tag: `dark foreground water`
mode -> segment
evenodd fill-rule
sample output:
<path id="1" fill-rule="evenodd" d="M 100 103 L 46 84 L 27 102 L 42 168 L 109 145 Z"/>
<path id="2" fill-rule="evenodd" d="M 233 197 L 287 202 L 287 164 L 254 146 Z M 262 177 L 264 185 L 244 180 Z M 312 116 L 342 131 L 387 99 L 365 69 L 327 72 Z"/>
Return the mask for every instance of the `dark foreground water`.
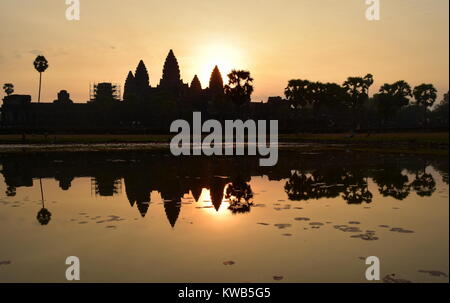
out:
<path id="1" fill-rule="evenodd" d="M 8 154 L 0 154 L 0 282 L 64 282 L 67 256 L 78 256 L 81 262 L 81 282 L 365 282 L 366 256 L 377 256 L 381 262 L 381 274 L 417 282 L 448 282 L 449 256 L 449 212 L 448 159 L 444 157 L 335 151 L 331 152 L 282 152 L 277 167 L 261 169 L 256 158 L 176 158 L 163 151 L 121 151 L 123 152 Z"/>

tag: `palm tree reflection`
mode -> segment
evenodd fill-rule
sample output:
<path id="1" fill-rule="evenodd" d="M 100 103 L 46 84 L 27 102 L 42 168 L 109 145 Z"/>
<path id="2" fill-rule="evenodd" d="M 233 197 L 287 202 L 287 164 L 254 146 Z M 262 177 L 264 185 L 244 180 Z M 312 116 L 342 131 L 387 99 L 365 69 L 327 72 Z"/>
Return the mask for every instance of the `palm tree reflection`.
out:
<path id="1" fill-rule="evenodd" d="M 418 195 L 422 197 L 427 197 L 432 196 L 432 195 L 436 190 L 436 183 L 433 176 L 430 174 L 426 173 L 426 163 L 422 169 L 423 170 L 416 171 L 416 175 L 414 181 L 412 181 L 410 185 L 412 188 L 417 194 Z"/>
<path id="2" fill-rule="evenodd" d="M 369 191 L 368 184 L 368 180 L 367 176 L 364 176 L 361 170 L 348 171 L 343 178 L 343 181 L 345 188 L 343 192 L 342 197 L 347 203 L 351 204 L 372 203 L 373 194 Z"/>
<path id="3" fill-rule="evenodd" d="M 233 214 L 250 212 L 253 202 L 251 201 L 253 197 L 253 193 L 250 185 L 247 183 L 239 176 L 232 181 L 226 188 L 225 195 L 225 199 L 229 199 L 229 206 L 228 208 Z"/>
<path id="4" fill-rule="evenodd" d="M 42 183 L 42 179 L 41 178 L 39 179 L 40 185 L 41 199 L 42 203 L 42 207 L 40 211 L 38 212 L 37 217 L 38 222 L 42 225 L 46 225 L 50 222 L 51 218 L 51 212 L 46 209 L 45 207 L 44 200 L 44 196 Z"/>

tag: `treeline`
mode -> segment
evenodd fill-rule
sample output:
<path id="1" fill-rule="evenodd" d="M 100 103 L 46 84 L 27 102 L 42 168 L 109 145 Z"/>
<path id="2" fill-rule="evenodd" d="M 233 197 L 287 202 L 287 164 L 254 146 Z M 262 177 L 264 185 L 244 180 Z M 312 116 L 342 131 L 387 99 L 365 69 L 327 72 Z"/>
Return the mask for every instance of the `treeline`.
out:
<path id="1" fill-rule="evenodd" d="M 448 128 L 448 92 L 440 104 L 433 108 L 437 100 L 437 91 L 432 84 L 422 84 L 412 88 L 406 81 L 400 81 L 390 84 L 386 83 L 370 98 L 369 91 L 374 81 L 372 74 L 368 74 L 363 77 L 349 77 L 343 84 L 314 82 L 300 79 L 290 80 L 285 90 L 285 97 L 291 109 L 297 112 L 299 118 L 303 117 L 305 123 L 318 129 L 329 128 L 349 127 L 354 130 L 363 129 L 369 129 L 416 128 Z"/>

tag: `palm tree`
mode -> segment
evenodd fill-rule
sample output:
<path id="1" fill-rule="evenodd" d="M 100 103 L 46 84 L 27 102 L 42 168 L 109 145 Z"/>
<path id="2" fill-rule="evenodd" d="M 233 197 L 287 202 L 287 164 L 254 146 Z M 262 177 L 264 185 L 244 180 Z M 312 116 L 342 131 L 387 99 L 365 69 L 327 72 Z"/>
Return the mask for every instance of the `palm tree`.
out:
<path id="1" fill-rule="evenodd" d="M 8 96 L 12 94 L 14 91 L 14 85 L 10 83 L 7 83 L 3 85 L 3 89 Z"/>
<path id="2" fill-rule="evenodd" d="M 437 91 L 433 85 L 431 84 L 422 84 L 418 86 L 416 86 L 413 90 L 413 95 L 417 105 L 421 106 L 423 110 L 423 126 L 426 127 L 427 123 L 427 114 L 428 108 L 430 108 L 435 102 L 437 98 Z"/>
<path id="3" fill-rule="evenodd" d="M 307 80 L 293 79 L 289 81 L 284 93 L 285 93 L 286 99 L 290 102 L 291 106 L 297 109 L 304 107 L 310 102 L 309 96 L 310 98 L 311 93 L 310 91 L 312 83 Z"/>
<path id="4" fill-rule="evenodd" d="M 379 113 L 382 118 L 382 123 L 383 127 L 389 118 L 394 116 L 402 107 L 408 105 L 410 101 L 408 97 L 412 97 L 412 91 L 410 85 L 406 82 L 401 80 L 391 84 L 386 83 L 382 86 L 380 88 L 378 93 L 374 95 L 374 99 L 377 109 Z"/>
<path id="5" fill-rule="evenodd" d="M 48 67 L 48 62 L 44 56 L 40 55 L 38 56 L 37 56 L 33 64 L 34 64 L 35 69 L 39 72 L 40 76 L 39 82 L 39 86 L 38 103 L 40 102 L 41 86 L 42 74 Z"/>
<path id="6" fill-rule="evenodd" d="M 251 95 L 254 89 L 252 83 L 254 79 L 250 76 L 250 72 L 241 70 L 234 70 L 228 74 L 229 82 L 228 80 L 228 85 L 226 85 L 224 89 L 225 93 L 235 104 L 239 106 L 243 104 L 247 103 L 251 101 Z"/>
<path id="7" fill-rule="evenodd" d="M 351 110 L 352 114 L 352 130 L 354 130 L 356 122 L 355 118 L 357 117 L 364 103 L 369 97 L 369 88 L 374 82 L 372 74 L 368 74 L 363 77 L 348 77 L 346 81 L 343 84 L 343 86 L 346 91 L 348 96 L 349 106 Z"/>

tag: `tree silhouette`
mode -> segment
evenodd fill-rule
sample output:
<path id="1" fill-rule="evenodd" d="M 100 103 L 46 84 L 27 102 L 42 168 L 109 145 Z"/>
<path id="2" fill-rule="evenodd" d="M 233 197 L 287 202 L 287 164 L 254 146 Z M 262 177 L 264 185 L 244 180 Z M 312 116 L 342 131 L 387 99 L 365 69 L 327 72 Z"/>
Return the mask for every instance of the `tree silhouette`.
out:
<path id="1" fill-rule="evenodd" d="M 430 196 L 435 192 L 436 188 L 436 183 L 433 176 L 424 172 L 421 174 L 416 174 L 416 176 L 415 180 L 411 183 L 411 187 L 416 191 L 417 195 L 422 196 L 420 197 Z"/>
<path id="2" fill-rule="evenodd" d="M 410 185 L 413 190 L 421 197 L 432 196 L 432 195 L 436 190 L 436 183 L 433 176 L 430 174 L 426 172 L 427 162 L 426 164 L 426 160 L 421 169 L 417 169 L 415 172 L 415 178 L 411 183 Z"/>
<path id="3" fill-rule="evenodd" d="M 38 212 L 37 217 L 38 222 L 42 225 L 48 225 L 51 219 L 51 215 L 52 215 L 50 211 L 49 211 L 45 208 L 40 208 L 42 209 Z"/>
<path id="4" fill-rule="evenodd" d="M 408 176 L 402 174 L 400 169 L 398 168 L 385 167 L 384 169 L 381 169 L 375 172 L 373 178 L 374 182 L 378 185 L 380 194 L 381 194 L 385 197 L 392 197 L 398 200 L 403 200 L 409 196 L 411 186 L 410 185 Z"/>
<path id="5" fill-rule="evenodd" d="M 372 203 L 373 194 L 369 190 L 368 186 L 367 177 L 364 177 L 360 170 L 355 170 L 353 171 L 348 171 L 342 178 L 342 182 L 344 183 L 345 187 L 343 192 L 342 197 L 348 204 L 360 204 L 364 202 L 367 203 Z"/>
<path id="6" fill-rule="evenodd" d="M 49 65 L 48 66 L 48 62 L 44 56 L 40 55 L 38 56 L 37 56 L 33 64 L 34 64 L 35 69 L 38 71 L 40 76 L 39 81 L 39 87 L 38 100 L 38 104 L 40 101 L 41 91 L 42 73 L 46 71 Z"/>
<path id="7" fill-rule="evenodd" d="M 422 84 L 420 85 L 415 87 L 413 91 L 413 95 L 415 100 L 417 104 L 424 107 L 424 108 L 428 108 L 432 106 L 435 102 L 437 97 L 437 91 L 433 85 L 431 84 Z"/>
<path id="8" fill-rule="evenodd" d="M 16 195 L 16 188 L 12 186 L 8 186 L 6 191 L 5 192 L 6 196 L 11 197 L 17 196 Z"/>
<path id="9" fill-rule="evenodd" d="M 8 96 L 12 94 L 14 91 L 14 85 L 10 83 L 6 83 L 3 85 L 3 89 Z"/>
<path id="10" fill-rule="evenodd" d="M 376 103 L 379 114 L 383 117 L 383 124 L 391 117 L 395 115 L 400 109 L 402 107 L 410 103 L 408 97 L 412 96 L 411 88 L 409 84 L 402 80 L 396 82 L 392 84 L 385 84 L 380 88 L 378 93 L 374 95 L 374 99 Z"/>
<path id="11" fill-rule="evenodd" d="M 423 111 L 424 127 L 427 123 L 427 112 L 429 107 L 433 106 L 436 100 L 437 96 L 437 91 L 433 85 L 431 84 L 422 84 L 420 85 L 415 87 L 413 91 L 413 95 L 417 105 L 421 106 L 423 109 Z"/>
<path id="12" fill-rule="evenodd" d="M 286 183 L 284 189 L 288 196 L 289 200 L 295 201 L 299 201 L 308 200 L 312 198 L 312 190 L 313 192 L 312 185 L 316 183 L 312 178 L 312 176 L 307 176 L 304 172 L 295 171 L 297 172 L 292 172 L 290 178 Z"/>
<path id="13" fill-rule="evenodd" d="M 287 99 L 294 108 L 302 108 L 306 106 L 309 102 L 310 88 L 311 82 L 307 80 L 294 79 L 289 81 L 287 86 L 285 89 L 285 95 Z"/>
<path id="14" fill-rule="evenodd" d="M 371 86 L 372 86 L 374 82 L 373 75 L 371 74 L 367 74 L 363 79 L 367 88 L 367 95 L 369 95 L 369 91 Z"/>
<path id="15" fill-rule="evenodd" d="M 448 129 L 449 123 L 449 94 L 448 92 L 444 94 L 444 98 L 443 99 L 435 108 L 432 113 L 433 118 L 435 123 L 440 123 L 438 124 L 445 125 Z"/>
<path id="16" fill-rule="evenodd" d="M 251 95 L 254 89 L 252 83 L 254 79 L 250 76 L 250 72 L 242 70 L 232 70 L 232 72 L 228 74 L 228 85 L 226 85 L 224 89 L 225 95 L 231 99 L 235 105 L 240 106 L 251 101 Z"/>
<path id="17" fill-rule="evenodd" d="M 238 176 L 227 186 L 225 193 L 225 198 L 228 199 L 230 204 L 228 209 L 232 211 L 233 214 L 240 213 L 245 213 L 250 211 L 253 204 L 251 200 L 253 197 L 253 192 L 249 184 L 244 181 L 242 177 Z"/>
<path id="18" fill-rule="evenodd" d="M 40 184 L 40 189 L 42 206 L 41 210 L 38 212 L 37 217 L 38 222 L 42 225 L 46 225 L 50 222 L 51 218 L 51 212 L 46 209 L 45 206 L 44 193 L 43 189 L 42 180 L 43 179 L 39 178 Z"/>
<path id="19" fill-rule="evenodd" d="M 348 77 L 346 81 L 343 84 L 343 86 L 346 91 L 348 96 L 349 106 L 351 110 L 353 119 L 352 123 L 352 127 L 355 128 L 356 119 L 363 104 L 369 98 L 368 92 L 370 87 L 373 83 L 373 76 L 370 74 L 368 74 L 364 77 Z"/>

